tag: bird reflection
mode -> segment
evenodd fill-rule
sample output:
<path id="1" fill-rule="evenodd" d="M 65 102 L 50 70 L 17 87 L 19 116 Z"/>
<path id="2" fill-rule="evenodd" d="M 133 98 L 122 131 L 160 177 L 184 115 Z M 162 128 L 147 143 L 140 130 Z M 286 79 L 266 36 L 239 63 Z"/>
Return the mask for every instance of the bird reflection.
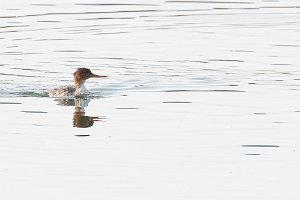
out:
<path id="1" fill-rule="evenodd" d="M 90 98 L 86 97 L 76 97 L 74 98 L 65 98 L 55 99 L 56 102 L 58 102 L 57 105 L 66 106 L 75 106 L 75 111 L 73 115 L 73 127 L 82 128 L 87 128 L 93 126 L 94 122 L 97 121 L 102 121 L 106 118 L 105 117 L 95 116 L 86 116 L 85 113 L 85 107 L 87 107 L 90 101 Z"/>

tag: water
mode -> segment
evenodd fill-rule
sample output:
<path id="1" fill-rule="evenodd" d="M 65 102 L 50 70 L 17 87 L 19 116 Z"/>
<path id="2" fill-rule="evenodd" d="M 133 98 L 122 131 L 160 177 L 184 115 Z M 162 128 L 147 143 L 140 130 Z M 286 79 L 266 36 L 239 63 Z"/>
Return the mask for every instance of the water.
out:
<path id="1" fill-rule="evenodd" d="M 46 2 L 36 0 L 26 1 L 0 1 L 0 78 L 0 109 L 2 114 L 0 140 L 0 190 L 2 199 L 204 199 L 299 199 L 299 135 L 300 97 L 299 43 L 300 1 L 285 0 L 269 1 L 182 1 L 178 0 L 160 1 L 86 1 L 54 0 Z M 93 95 L 84 99 L 59 99 L 47 97 L 47 90 L 61 85 L 72 84 L 72 74 L 79 67 L 88 67 L 96 74 L 111 76 L 106 79 L 87 80 L 87 86 Z"/>

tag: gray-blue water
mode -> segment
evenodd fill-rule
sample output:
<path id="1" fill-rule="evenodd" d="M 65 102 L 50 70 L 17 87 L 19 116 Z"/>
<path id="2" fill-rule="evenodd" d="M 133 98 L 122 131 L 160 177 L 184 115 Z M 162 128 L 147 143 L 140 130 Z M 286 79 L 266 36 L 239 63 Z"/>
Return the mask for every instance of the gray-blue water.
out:
<path id="1" fill-rule="evenodd" d="M 295 0 L 255 1 L 192 0 L 108 1 L 54 0 L 45 2 L 37 0 L 23 1 L 0 1 L 0 110 L 2 114 L 0 134 L 0 193 L 2 199 L 10 200 L 29 199 L 33 200 L 46 199 L 56 200 L 107 199 L 181 199 L 300 199 L 298 188 L 300 182 L 299 163 L 300 67 L 300 2 Z M 92 95 L 83 99 L 47 98 L 47 91 L 57 86 L 74 84 L 72 74 L 78 67 L 87 67 L 97 74 L 110 76 L 105 79 L 89 79 L 86 85 Z"/>

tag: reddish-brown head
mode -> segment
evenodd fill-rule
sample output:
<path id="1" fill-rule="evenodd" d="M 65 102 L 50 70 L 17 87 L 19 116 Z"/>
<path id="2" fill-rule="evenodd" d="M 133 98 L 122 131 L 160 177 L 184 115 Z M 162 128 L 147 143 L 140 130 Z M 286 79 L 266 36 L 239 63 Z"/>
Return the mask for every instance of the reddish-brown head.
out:
<path id="1" fill-rule="evenodd" d="M 94 74 L 87 68 L 78 68 L 74 73 L 74 78 L 75 86 L 78 86 L 84 83 L 85 81 L 86 80 L 90 78 L 103 78 L 108 76 L 102 76 Z"/>

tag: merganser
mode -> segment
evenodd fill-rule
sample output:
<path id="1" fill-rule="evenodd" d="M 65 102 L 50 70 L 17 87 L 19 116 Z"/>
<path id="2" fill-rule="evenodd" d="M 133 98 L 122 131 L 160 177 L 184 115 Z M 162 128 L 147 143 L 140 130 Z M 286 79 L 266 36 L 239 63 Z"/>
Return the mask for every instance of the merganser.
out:
<path id="1" fill-rule="evenodd" d="M 74 85 L 61 86 L 57 88 L 55 88 L 49 91 L 49 97 L 54 97 L 73 96 L 83 96 L 89 94 L 89 92 L 85 87 L 85 81 L 90 78 L 103 78 L 108 76 L 102 76 L 94 74 L 87 68 L 79 68 L 74 72 L 73 77 L 74 75 L 74 81 L 75 85 L 73 86 Z"/>

